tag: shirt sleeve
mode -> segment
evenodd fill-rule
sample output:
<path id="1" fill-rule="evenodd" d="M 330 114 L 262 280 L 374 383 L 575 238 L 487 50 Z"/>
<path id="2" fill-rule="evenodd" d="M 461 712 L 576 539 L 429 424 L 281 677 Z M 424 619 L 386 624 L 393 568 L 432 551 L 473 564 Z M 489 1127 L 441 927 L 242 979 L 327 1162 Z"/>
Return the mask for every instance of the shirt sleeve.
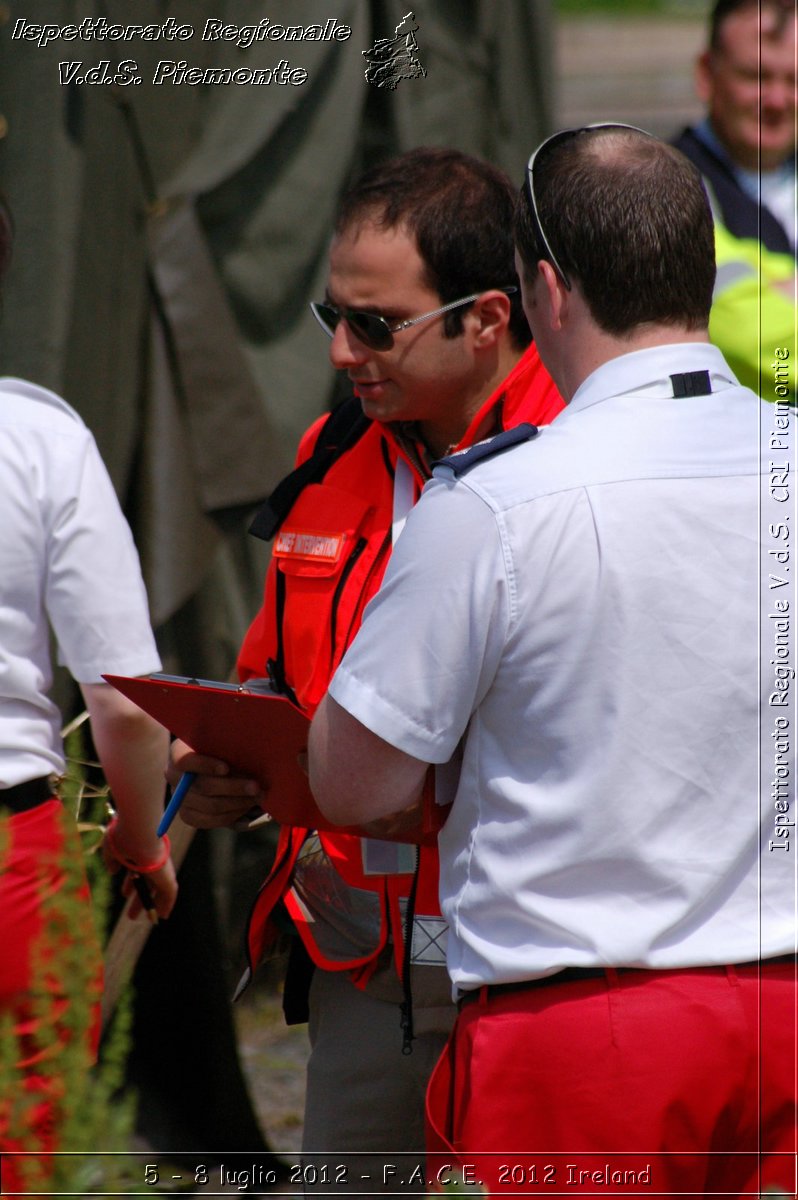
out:
<path id="1" fill-rule="evenodd" d="M 462 481 L 436 480 L 427 485 L 395 547 L 382 588 L 367 607 L 362 627 L 335 675 L 329 689 L 333 698 L 362 724 L 390 744 L 421 761 L 444 764 L 451 757 L 496 672 L 512 615 L 512 589 L 500 523 L 491 508 Z"/>
<path id="2" fill-rule="evenodd" d="M 47 491 L 46 533 L 48 541 L 45 606 L 56 637 L 59 660 L 80 683 L 102 682 L 102 673 L 141 675 L 160 669 L 160 661 L 150 623 L 148 604 L 136 547 L 107 472 L 92 436 L 86 431 L 81 451 L 54 468 L 60 477 L 51 481 Z"/>

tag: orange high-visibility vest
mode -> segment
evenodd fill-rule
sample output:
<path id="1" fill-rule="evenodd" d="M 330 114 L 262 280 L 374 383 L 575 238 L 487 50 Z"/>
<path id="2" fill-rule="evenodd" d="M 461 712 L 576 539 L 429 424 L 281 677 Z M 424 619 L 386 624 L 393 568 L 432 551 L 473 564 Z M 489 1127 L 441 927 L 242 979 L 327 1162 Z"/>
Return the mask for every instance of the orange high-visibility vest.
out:
<path id="1" fill-rule="evenodd" d="M 378 589 L 391 552 L 398 488 L 406 494 L 398 507 L 414 505 L 426 480 L 422 467 L 401 447 L 390 428 L 373 421 L 359 440 L 332 463 L 321 481 L 304 487 L 276 533 L 262 606 L 245 637 L 237 663 L 240 680 L 267 675 L 269 663 L 280 657 L 285 680 L 302 708 L 311 716 L 327 689 L 331 677 L 359 627 L 365 605 Z M 292 881 L 297 858 L 308 849 L 308 831 L 286 826 L 281 832 L 274 864 L 257 897 L 248 923 L 247 948 L 251 974 L 278 932 L 273 917 L 275 905 L 282 900 L 313 962 L 326 969 L 349 969 L 358 985 L 367 982 L 390 935 L 398 974 L 402 975 L 405 911 L 416 871 L 412 944 L 412 961 L 443 963 L 444 922 L 438 904 L 438 857 L 436 847 L 410 847 L 337 833 L 319 833 L 311 848 L 326 855 L 346 890 L 340 908 L 341 921 L 333 919 L 328 927 L 308 910 Z M 521 423 L 546 424 L 562 409 L 563 403 L 533 344 L 476 414 L 457 449 Z M 359 929 L 368 933 L 355 950 L 340 929 L 345 912 L 355 909 L 361 917 Z M 326 418 L 321 418 L 302 437 L 296 463 L 309 459 Z"/>

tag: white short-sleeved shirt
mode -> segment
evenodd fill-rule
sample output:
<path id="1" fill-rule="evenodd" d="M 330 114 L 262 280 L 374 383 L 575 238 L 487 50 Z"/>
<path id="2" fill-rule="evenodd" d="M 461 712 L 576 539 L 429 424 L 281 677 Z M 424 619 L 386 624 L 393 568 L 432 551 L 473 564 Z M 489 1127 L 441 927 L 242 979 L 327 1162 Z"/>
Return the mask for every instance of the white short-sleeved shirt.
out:
<path id="1" fill-rule="evenodd" d="M 159 670 L 160 663 L 149 621 L 147 601 L 135 545 L 92 435 L 77 414 L 55 394 L 23 380 L 0 378 L 0 677 L 0 788 L 63 770 L 59 712 L 47 695 L 52 682 L 48 618 L 57 641 L 59 658 L 79 683 L 100 683 L 103 672 L 139 675 Z"/>
<path id="2" fill-rule="evenodd" d="M 425 762 L 446 763 L 457 750 L 463 755 L 454 804 L 440 838 L 442 910 L 450 923 L 448 966 L 456 986 L 531 979 L 570 965 L 670 967 L 746 961 L 789 951 L 794 945 L 796 841 L 788 852 L 771 848 L 776 812 L 759 776 L 772 718 L 767 697 L 773 686 L 773 667 L 759 671 L 761 566 L 769 563 L 761 534 L 786 508 L 761 497 L 760 443 L 767 472 L 774 410 L 738 384 L 717 349 L 705 344 L 682 344 L 629 354 L 604 364 L 584 382 L 565 411 L 534 440 L 479 463 L 458 477 L 440 467 L 399 538 L 384 584 L 331 685 L 333 698 L 382 739 Z M 670 374 L 709 370 L 713 394 L 674 399 Z"/>

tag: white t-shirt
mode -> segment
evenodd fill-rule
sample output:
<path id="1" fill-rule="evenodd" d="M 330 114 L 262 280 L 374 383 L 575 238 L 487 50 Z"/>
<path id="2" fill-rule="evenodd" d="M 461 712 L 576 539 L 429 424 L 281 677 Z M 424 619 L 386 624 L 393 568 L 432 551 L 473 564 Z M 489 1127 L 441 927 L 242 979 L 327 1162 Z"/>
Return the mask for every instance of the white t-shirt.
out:
<path id="1" fill-rule="evenodd" d="M 160 663 L 149 621 L 147 602 L 135 545 L 91 433 L 74 410 L 54 394 L 26 381 L 0 378 L 0 662 L 0 788 L 63 770 L 59 712 L 48 695 L 52 680 L 48 618 L 58 644 L 59 659 L 79 683 L 100 683 L 104 672 L 139 675 L 159 670 Z"/>
<path id="2" fill-rule="evenodd" d="M 793 949 L 796 846 L 771 849 L 776 811 L 760 773 L 775 715 L 768 705 L 774 667 L 758 668 L 759 647 L 773 644 L 760 603 L 760 577 L 770 569 L 761 533 L 786 510 L 765 492 L 760 513 L 760 442 L 766 465 L 775 410 L 738 385 L 716 347 L 685 344 L 632 353 L 604 364 L 584 382 L 565 411 L 534 440 L 488 459 L 458 477 L 441 467 L 406 522 L 383 584 L 329 689 L 336 701 L 381 738 L 420 760 L 444 764 L 461 746 L 463 759 L 452 810 L 440 837 L 442 909 L 450 924 L 448 967 L 460 988 L 539 977 L 567 966 L 646 966 L 658 968 L 747 961 Z M 670 374 L 709 370 L 713 394 L 674 399 Z"/>

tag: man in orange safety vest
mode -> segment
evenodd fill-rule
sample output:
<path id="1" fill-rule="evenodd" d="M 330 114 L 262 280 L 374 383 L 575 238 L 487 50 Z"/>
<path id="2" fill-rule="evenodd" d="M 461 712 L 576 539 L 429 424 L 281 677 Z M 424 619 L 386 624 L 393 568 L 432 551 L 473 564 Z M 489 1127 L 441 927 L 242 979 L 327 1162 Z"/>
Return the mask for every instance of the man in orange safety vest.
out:
<path id="1" fill-rule="evenodd" d="M 546 424 L 561 410 L 562 400 L 536 353 L 520 303 L 511 232 L 516 190 L 500 170 L 457 151 L 418 148 L 374 168 L 343 198 L 331 246 L 326 297 L 312 309 L 330 339 L 331 364 L 349 375 L 355 397 L 310 427 L 300 443 L 296 470 L 278 488 L 255 522 L 255 531 L 275 539 L 262 605 L 244 640 L 237 663 L 240 680 L 267 675 L 311 716 L 360 624 L 365 605 L 377 590 L 407 512 L 415 504 L 436 458 L 525 423 Z M 437 848 L 284 827 L 271 873 L 255 902 L 248 931 L 249 976 L 282 928 L 294 932 L 284 1003 L 289 1020 L 309 1019 L 310 1041 L 303 1148 L 336 1167 L 335 1190 L 424 1192 L 424 1087 L 455 1017 L 445 965 L 446 927 L 438 906 Z M 183 819 L 200 828 L 231 824 L 256 804 L 269 811 L 268 793 L 175 742 L 171 778 L 188 769 L 199 775 L 182 808 Z M 436 787 L 445 794 L 445 772 L 438 772 Z M 395 1174 L 387 1162 L 402 1151 Z"/>

